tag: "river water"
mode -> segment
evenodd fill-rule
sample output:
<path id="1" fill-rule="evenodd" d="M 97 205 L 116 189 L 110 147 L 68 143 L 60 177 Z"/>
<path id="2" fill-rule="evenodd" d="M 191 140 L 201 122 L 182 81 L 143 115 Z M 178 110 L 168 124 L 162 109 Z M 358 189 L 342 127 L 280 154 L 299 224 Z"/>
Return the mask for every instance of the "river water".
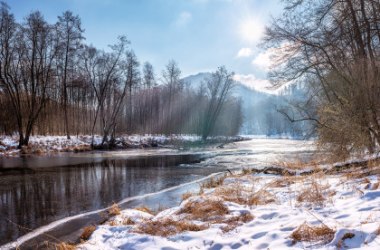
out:
<path id="1" fill-rule="evenodd" d="M 198 181 L 213 174 L 235 169 L 252 167 L 261 168 L 269 165 L 278 160 L 309 157 L 315 152 L 311 142 L 286 140 L 257 139 L 229 144 L 222 148 L 195 149 L 187 151 L 182 151 L 162 149 L 117 151 L 113 152 L 97 152 L 73 154 L 60 154 L 52 156 L 33 156 L 22 158 L 0 158 L 0 247 L 4 244 L 15 240 L 22 236 L 23 242 L 34 237 L 40 228 L 50 224 L 50 233 L 61 239 L 85 224 L 100 213 L 94 212 L 108 207 L 114 203 L 120 203 L 122 208 L 146 205 L 154 209 L 160 207 L 167 207 L 177 205 L 183 192 L 197 190 L 199 186 Z M 69 221 L 64 219 L 73 217 L 77 218 L 76 223 Z"/>

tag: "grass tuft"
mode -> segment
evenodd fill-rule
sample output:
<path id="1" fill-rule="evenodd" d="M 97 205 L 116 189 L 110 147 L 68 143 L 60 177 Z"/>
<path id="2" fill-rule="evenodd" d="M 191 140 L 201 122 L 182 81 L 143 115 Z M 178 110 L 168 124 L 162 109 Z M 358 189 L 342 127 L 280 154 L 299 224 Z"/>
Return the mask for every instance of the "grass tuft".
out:
<path id="1" fill-rule="evenodd" d="M 114 216 L 119 215 L 121 211 L 119 206 L 115 203 L 108 209 L 108 212 L 110 216 Z"/>
<path id="2" fill-rule="evenodd" d="M 183 193 L 181 199 L 182 197 L 182 201 L 184 201 L 188 199 L 189 198 L 194 195 L 194 194 L 190 192 L 185 192 L 187 193 Z"/>
<path id="3" fill-rule="evenodd" d="M 225 226 L 221 227 L 221 230 L 225 233 L 229 232 L 233 230 L 239 226 L 243 223 L 246 223 L 251 221 L 255 218 L 254 217 L 251 213 L 245 213 L 239 216 L 234 216 L 220 222 L 226 224 Z"/>
<path id="4" fill-rule="evenodd" d="M 149 214 L 154 215 L 154 212 L 149 208 L 145 206 L 139 206 L 141 207 L 136 207 L 135 210 L 138 210 Z"/>
<path id="5" fill-rule="evenodd" d="M 223 184 L 223 182 L 226 177 L 226 175 L 218 178 L 213 178 L 215 177 L 210 178 L 207 180 L 201 183 L 201 188 L 214 188 L 219 186 Z"/>
<path id="6" fill-rule="evenodd" d="M 87 226 L 83 228 L 83 231 L 80 237 L 80 239 L 84 240 L 88 240 L 92 234 L 96 229 L 97 228 L 93 225 L 89 225 L 91 226 Z"/>
<path id="7" fill-rule="evenodd" d="M 303 203 L 315 204 L 319 206 L 323 206 L 326 200 L 324 196 L 323 191 L 327 189 L 327 187 L 321 185 L 315 181 L 313 180 L 310 186 L 305 187 L 298 195 L 296 199 L 297 199 L 298 202 Z"/>
<path id="8" fill-rule="evenodd" d="M 327 243 L 331 242 L 334 237 L 335 233 L 335 231 L 327 226 L 323 224 L 319 226 L 312 226 L 308 225 L 306 222 L 301 225 L 294 231 L 291 233 L 290 237 L 293 241 L 293 243 L 304 241 L 309 242 L 322 242 L 326 244 Z"/>
<path id="9" fill-rule="evenodd" d="M 68 243 L 62 242 L 60 243 L 55 245 L 55 250 L 75 250 L 76 248 L 76 246 Z"/>
<path id="10" fill-rule="evenodd" d="M 186 231 L 201 231 L 207 229 L 207 226 L 201 225 L 197 225 L 193 223 L 185 221 L 177 221 L 170 219 L 167 219 L 163 220 L 156 220 L 158 221 L 149 220 L 143 223 L 141 223 L 135 231 L 137 233 L 147 234 L 152 235 L 165 237 L 177 234 Z"/>
<path id="11" fill-rule="evenodd" d="M 224 205 L 223 201 L 219 200 L 205 200 L 201 201 L 191 201 L 185 204 L 185 206 L 177 213 L 182 214 L 188 214 L 190 218 L 190 219 L 194 219 L 204 221 L 211 221 L 216 219 L 229 213 L 228 207 Z"/>

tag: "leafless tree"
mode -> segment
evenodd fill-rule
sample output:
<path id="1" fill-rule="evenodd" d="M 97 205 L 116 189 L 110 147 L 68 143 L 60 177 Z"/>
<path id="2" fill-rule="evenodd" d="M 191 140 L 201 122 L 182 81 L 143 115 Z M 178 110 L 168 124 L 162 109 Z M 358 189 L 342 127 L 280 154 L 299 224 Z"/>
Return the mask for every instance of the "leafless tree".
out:
<path id="1" fill-rule="evenodd" d="M 288 0 L 283 15 L 279 18 L 275 19 L 267 31 L 265 42 L 268 47 L 277 49 L 277 65 L 270 75 L 275 84 L 280 85 L 290 81 L 302 81 L 310 84 L 317 83 L 318 87 L 312 86 L 315 90 L 314 96 L 319 104 L 318 116 L 312 118 L 317 121 L 321 144 L 335 148 L 339 148 L 342 155 L 359 150 L 375 151 L 380 141 L 380 127 L 379 90 L 379 58 L 380 52 L 379 45 L 380 37 L 379 22 L 380 4 L 378 0 L 332 0 L 314 1 L 310 0 L 302 1 Z"/>
<path id="2" fill-rule="evenodd" d="M 233 77 L 234 73 L 228 72 L 225 67 L 220 67 L 216 72 L 212 74 L 211 78 L 206 81 L 208 91 L 209 99 L 205 115 L 202 133 L 202 139 L 206 140 L 214 128 L 217 119 L 220 114 L 225 103 L 227 99 L 231 93 L 231 90 L 234 84 Z"/>
<path id="3" fill-rule="evenodd" d="M 58 21 L 56 25 L 57 29 L 57 36 L 59 48 L 59 52 L 58 67 L 58 71 L 59 77 L 62 82 L 62 93 L 64 114 L 64 118 L 65 132 L 68 139 L 70 139 L 70 135 L 68 115 L 68 85 L 69 71 L 71 71 L 72 73 L 75 63 L 76 52 L 77 53 L 81 46 L 81 41 L 85 38 L 81 35 L 84 31 L 81 26 L 81 21 L 79 16 L 74 16 L 72 12 L 67 11 L 62 14 L 63 15 L 58 17 Z"/>

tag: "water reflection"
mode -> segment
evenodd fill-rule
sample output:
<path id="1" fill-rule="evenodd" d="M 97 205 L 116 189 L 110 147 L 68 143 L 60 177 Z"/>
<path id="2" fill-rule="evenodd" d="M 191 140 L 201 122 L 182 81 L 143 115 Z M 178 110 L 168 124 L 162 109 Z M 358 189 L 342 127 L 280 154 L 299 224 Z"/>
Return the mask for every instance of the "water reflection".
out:
<path id="1" fill-rule="evenodd" d="M 34 229 L 40 226 L 65 217 L 105 207 L 124 198 L 154 192 L 208 175 L 216 170 L 212 168 L 192 168 L 179 166 L 183 163 L 194 163 L 200 161 L 200 155 L 167 155 L 165 156 L 153 156 L 131 159 L 105 159 L 99 162 L 84 163 L 73 165 L 54 167 L 33 168 L 27 171 L 23 170 L 16 173 L 7 171 L 0 171 L 0 245 L 15 239 L 28 232 L 25 228 Z"/>

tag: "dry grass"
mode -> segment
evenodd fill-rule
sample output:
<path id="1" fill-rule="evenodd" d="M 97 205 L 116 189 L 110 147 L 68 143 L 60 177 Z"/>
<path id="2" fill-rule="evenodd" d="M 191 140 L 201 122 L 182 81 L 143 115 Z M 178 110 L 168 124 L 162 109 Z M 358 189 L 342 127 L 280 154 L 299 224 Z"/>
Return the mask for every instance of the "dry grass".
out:
<path id="1" fill-rule="evenodd" d="M 265 190 L 261 190 L 255 193 L 248 198 L 247 204 L 252 206 L 252 205 L 256 206 L 260 205 L 264 205 L 277 202 L 276 201 L 276 196 L 269 192 L 264 189 Z"/>
<path id="2" fill-rule="evenodd" d="M 149 214 L 154 215 L 155 213 L 149 208 L 145 206 L 139 206 L 141 207 L 137 207 L 133 209 L 138 210 Z"/>
<path id="3" fill-rule="evenodd" d="M 92 234 L 96 229 L 97 228 L 93 225 L 89 225 L 91 226 L 87 226 L 84 228 L 83 229 L 82 233 L 80 237 L 81 240 L 88 240 Z"/>
<path id="4" fill-rule="evenodd" d="M 315 171 L 319 171 L 320 169 L 320 165 L 322 162 L 322 161 L 317 159 L 315 160 L 311 160 L 306 162 L 300 158 L 299 158 L 292 161 L 278 161 L 274 162 L 274 165 L 277 166 L 282 167 L 289 170 L 297 170 L 312 169 Z"/>
<path id="5" fill-rule="evenodd" d="M 252 169 L 247 168 L 243 168 L 242 171 L 242 175 L 247 175 L 252 173 Z"/>
<path id="6" fill-rule="evenodd" d="M 234 216 L 220 222 L 226 224 L 225 226 L 221 227 L 221 230 L 225 233 L 226 233 L 233 230 L 244 223 L 246 223 L 252 221 L 254 218 L 254 216 L 249 213 L 245 213 L 242 215 L 238 216 Z"/>
<path id="7" fill-rule="evenodd" d="M 204 193 L 204 189 L 201 185 L 198 193 L 198 195 L 203 195 Z"/>
<path id="8" fill-rule="evenodd" d="M 213 178 L 213 177 L 204 182 L 201 183 L 201 188 L 214 188 L 219 186 L 222 185 L 224 180 L 227 176 L 228 175 L 224 175 L 224 176 L 217 178 Z"/>
<path id="9" fill-rule="evenodd" d="M 380 164 L 380 159 L 375 159 L 367 161 L 367 167 L 369 170 L 373 170 L 379 168 Z"/>
<path id="10" fill-rule="evenodd" d="M 119 215 L 121 211 L 119 206 L 115 203 L 108 209 L 108 212 L 110 216 L 114 216 Z"/>
<path id="11" fill-rule="evenodd" d="M 378 218 L 377 212 L 371 212 L 364 220 L 359 223 L 364 224 L 374 223 L 377 222 Z"/>
<path id="12" fill-rule="evenodd" d="M 62 242 L 58 244 L 55 244 L 55 250 L 75 250 L 76 248 L 76 246 L 68 243 Z"/>
<path id="13" fill-rule="evenodd" d="M 182 197 L 182 201 L 184 201 L 193 196 L 194 194 L 190 192 L 185 192 L 187 193 L 183 193 L 181 199 Z"/>
<path id="14" fill-rule="evenodd" d="M 335 231 L 327 226 L 323 224 L 319 226 L 311 226 L 306 223 L 304 223 L 298 227 L 290 236 L 294 243 L 303 241 L 310 242 L 320 242 L 327 243 L 331 242 L 334 237 Z"/>
<path id="15" fill-rule="evenodd" d="M 165 237 L 177 234 L 186 231 L 201 231 L 207 229 L 207 226 L 203 225 L 197 225 L 193 223 L 185 221 L 177 221 L 170 219 L 166 219 L 162 220 L 156 221 L 151 220 L 145 221 L 146 222 L 140 224 L 133 232 L 152 235 Z"/>
<path id="16" fill-rule="evenodd" d="M 247 202 L 247 191 L 243 189 L 245 188 L 243 186 L 238 183 L 234 184 L 223 186 L 216 188 L 214 194 L 226 201 L 234 202 L 240 204 L 246 204 Z"/>
<path id="17" fill-rule="evenodd" d="M 375 230 L 374 234 L 378 236 L 380 236 L 380 224 L 379 227 Z"/>
<path id="18" fill-rule="evenodd" d="M 364 184 L 368 184 L 372 182 L 370 181 L 367 177 L 363 179 L 362 182 Z"/>
<path id="19" fill-rule="evenodd" d="M 312 180 L 311 184 L 304 187 L 301 191 L 296 198 L 298 202 L 305 203 L 314 204 L 319 206 L 323 206 L 326 201 L 326 199 L 324 195 L 324 193 L 328 188 L 328 186 L 324 186 L 318 183 L 314 180 Z"/>
<path id="20" fill-rule="evenodd" d="M 287 187 L 291 185 L 296 183 L 296 178 L 294 178 L 299 176 L 292 177 L 286 176 L 285 176 L 283 177 L 278 178 L 270 183 L 270 187 L 280 188 Z"/>
<path id="21" fill-rule="evenodd" d="M 351 180 L 359 179 L 366 175 L 367 174 L 361 171 L 350 171 L 348 172 L 347 172 L 342 175 L 346 180 L 346 181 Z"/>
<path id="22" fill-rule="evenodd" d="M 126 217 L 125 219 L 124 217 L 122 224 L 125 225 L 134 225 L 135 223 L 130 217 Z"/>
<path id="23" fill-rule="evenodd" d="M 214 221 L 219 219 L 223 216 L 229 213 L 227 206 L 225 206 L 221 200 L 204 200 L 202 201 L 191 201 L 185 204 L 185 206 L 177 213 L 180 214 L 188 214 L 189 219 L 199 220 L 204 221 Z"/>
<path id="24" fill-rule="evenodd" d="M 379 181 L 375 183 L 371 186 L 371 190 L 375 190 L 379 189 L 380 183 L 380 181 Z"/>
<path id="25" fill-rule="evenodd" d="M 216 188 L 214 194 L 226 201 L 233 202 L 242 205 L 264 205 L 276 202 L 276 198 L 273 194 L 266 190 L 270 185 L 266 186 L 258 191 L 254 192 L 241 185 L 240 183 L 235 183 L 237 184 L 233 184 Z"/>

